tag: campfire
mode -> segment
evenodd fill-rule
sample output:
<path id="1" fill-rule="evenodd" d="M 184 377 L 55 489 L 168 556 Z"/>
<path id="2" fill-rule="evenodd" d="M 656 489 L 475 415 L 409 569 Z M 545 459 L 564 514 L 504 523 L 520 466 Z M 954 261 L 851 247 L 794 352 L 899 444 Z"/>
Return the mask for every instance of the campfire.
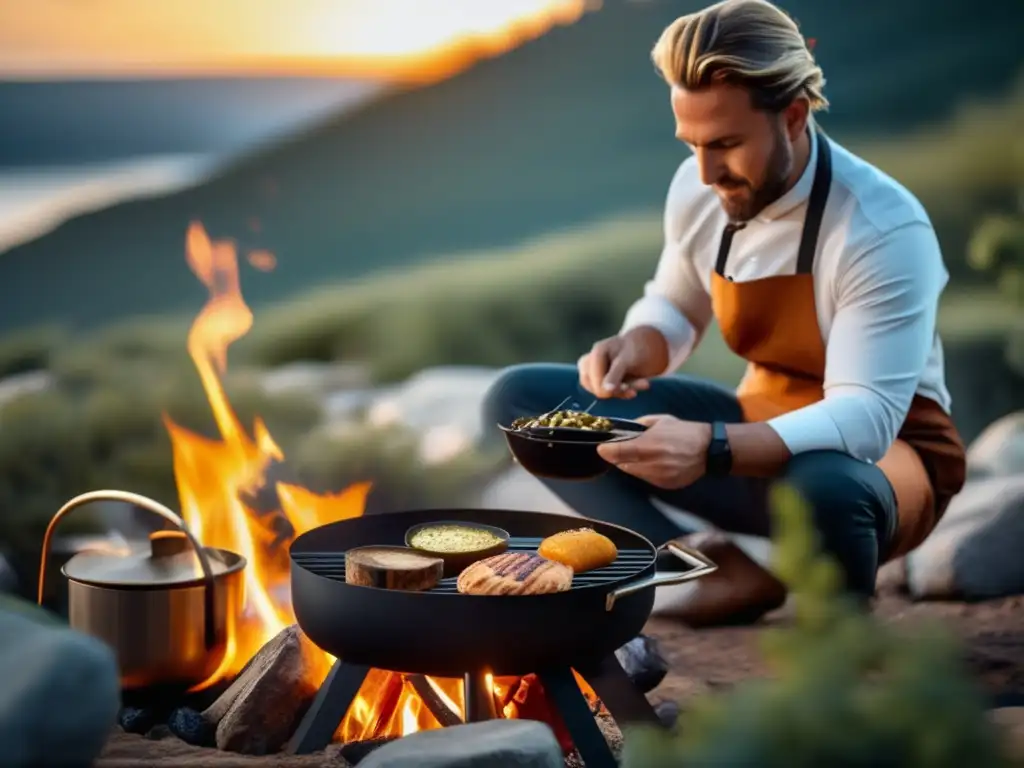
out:
<path id="1" fill-rule="evenodd" d="M 220 737 L 225 720 L 238 720 L 246 698 L 265 697 L 262 703 L 247 705 L 250 711 L 282 706 L 281 696 L 291 697 L 294 711 L 287 714 L 285 729 L 293 729 L 336 660 L 310 643 L 298 630 L 290 602 L 288 547 L 298 535 L 327 523 L 362 516 L 371 484 L 358 483 L 334 493 L 318 494 L 300 486 L 275 483 L 277 506 L 270 514 L 247 501 L 266 489 L 268 467 L 286 458 L 263 422 L 257 418 L 250 434 L 232 409 L 223 384 L 229 346 L 250 331 L 254 317 L 240 290 L 238 251 L 232 241 L 212 240 L 200 223 L 192 223 L 187 232 L 186 259 L 193 272 L 209 290 L 209 299 L 191 325 L 187 345 L 211 408 L 220 437 L 211 439 L 188 430 L 164 416 L 173 449 L 173 465 L 183 517 L 204 545 L 234 551 L 247 558 L 245 605 L 230 629 L 228 650 L 218 670 L 189 694 L 197 701 L 207 693 L 207 708 L 191 718 L 177 714 L 170 724 L 180 736 L 210 742 L 215 729 L 217 746 L 240 751 L 273 751 L 283 745 L 269 743 L 265 732 L 255 741 L 240 735 L 269 727 L 245 722 L 235 733 Z M 335 740 L 347 744 L 381 741 L 468 721 L 462 679 L 440 678 L 371 669 L 335 734 Z M 484 695 L 493 701 L 496 717 L 542 720 L 552 727 L 568 754 L 573 745 L 556 710 L 549 706 L 537 679 L 532 675 L 521 678 L 487 678 Z M 601 712 L 601 701 L 578 674 L 575 679 L 596 713 Z M 641 649 L 633 666 L 649 676 L 653 655 Z M 275 260 L 260 251 L 254 266 L 265 271 L 273 268 Z M 650 691 L 664 675 L 662 659 L 653 659 L 656 681 L 641 686 Z"/>

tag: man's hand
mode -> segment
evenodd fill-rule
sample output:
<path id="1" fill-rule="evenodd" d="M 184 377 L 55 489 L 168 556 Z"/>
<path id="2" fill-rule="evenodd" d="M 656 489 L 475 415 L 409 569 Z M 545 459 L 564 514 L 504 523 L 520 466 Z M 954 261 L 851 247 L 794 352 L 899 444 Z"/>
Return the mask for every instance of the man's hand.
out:
<path id="1" fill-rule="evenodd" d="M 625 334 L 610 337 L 595 343 L 589 352 L 580 357 L 577 363 L 581 387 L 601 399 L 614 397 L 630 399 L 650 387 L 649 378 L 663 372 L 668 364 L 668 346 L 662 334 L 654 328 L 643 327 L 632 330 Z"/>
<path id="2" fill-rule="evenodd" d="M 708 447 L 711 441 L 711 425 L 706 423 L 683 421 L 667 415 L 641 417 L 638 421 L 649 428 L 638 437 L 628 440 L 599 444 L 597 449 L 600 456 L 624 472 L 664 489 L 679 489 L 690 485 L 705 474 Z"/>

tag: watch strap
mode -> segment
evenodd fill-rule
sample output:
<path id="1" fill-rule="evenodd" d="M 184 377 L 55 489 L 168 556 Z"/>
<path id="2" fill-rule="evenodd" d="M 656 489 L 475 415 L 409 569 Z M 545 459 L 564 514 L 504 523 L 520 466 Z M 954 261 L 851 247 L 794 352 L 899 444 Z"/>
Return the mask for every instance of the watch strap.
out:
<path id="1" fill-rule="evenodd" d="M 731 473 L 732 465 L 732 455 L 725 423 L 717 420 L 711 424 L 712 433 L 707 452 L 706 473 L 710 476 L 723 476 Z"/>

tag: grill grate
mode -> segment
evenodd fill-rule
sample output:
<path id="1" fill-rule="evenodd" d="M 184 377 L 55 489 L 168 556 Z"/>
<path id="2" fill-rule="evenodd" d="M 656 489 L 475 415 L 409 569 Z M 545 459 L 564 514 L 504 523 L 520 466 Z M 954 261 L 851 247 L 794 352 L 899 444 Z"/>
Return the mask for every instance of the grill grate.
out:
<path id="1" fill-rule="evenodd" d="M 620 549 L 616 560 L 608 566 L 583 573 L 574 575 L 572 589 L 613 583 L 634 576 L 650 564 L 652 557 L 650 550 L 626 550 Z M 295 563 L 313 574 L 341 582 L 345 582 L 345 554 L 338 552 L 292 552 L 291 557 Z M 528 552 L 535 553 L 541 542 L 542 538 L 511 537 L 507 552 Z M 456 577 L 451 577 L 442 580 L 439 585 L 428 591 L 434 593 L 457 593 Z"/>

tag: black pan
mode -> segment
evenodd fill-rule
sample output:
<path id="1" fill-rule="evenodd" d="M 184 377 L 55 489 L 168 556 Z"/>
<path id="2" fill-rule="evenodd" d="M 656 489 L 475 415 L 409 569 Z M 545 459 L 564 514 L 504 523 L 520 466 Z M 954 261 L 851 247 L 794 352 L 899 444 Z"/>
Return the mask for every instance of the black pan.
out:
<path id="1" fill-rule="evenodd" d="M 498 675 L 523 675 L 549 668 L 596 663 L 640 633 L 651 612 L 657 586 L 684 582 L 711 573 L 717 567 L 700 553 L 673 542 L 666 547 L 693 568 L 682 572 L 656 572 L 657 549 L 647 539 L 623 527 L 569 516 L 502 510 L 454 510 L 446 509 L 371 515 L 326 525 L 297 536 L 290 549 L 292 601 L 299 627 L 318 647 L 350 663 L 391 670 L 455 678 L 467 672 L 488 671 Z M 344 551 L 363 545 L 402 545 L 406 531 L 415 524 L 445 520 L 496 526 L 510 532 L 509 551 L 535 551 L 542 538 L 564 530 L 588 526 L 612 539 L 619 550 L 619 558 L 608 567 L 577 575 L 569 592 L 535 596 L 470 596 L 457 593 L 453 577 L 428 592 L 407 592 L 345 584 Z"/>
<path id="2" fill-rule="evenodd" d="M 611 466 L 598 455 L 597 446 L 604 442 L 628 440 L 634 438 L 647 429 L 644 425 L 630 420 L 610 418 L 614 429 L 610 431 L 599 431 L 557 427 L 538 427 L 519 429 L 499 424 L 512 455 L 525 470 L 536 476 L 567 480 L 586 480 L 603 475 Z"/>

